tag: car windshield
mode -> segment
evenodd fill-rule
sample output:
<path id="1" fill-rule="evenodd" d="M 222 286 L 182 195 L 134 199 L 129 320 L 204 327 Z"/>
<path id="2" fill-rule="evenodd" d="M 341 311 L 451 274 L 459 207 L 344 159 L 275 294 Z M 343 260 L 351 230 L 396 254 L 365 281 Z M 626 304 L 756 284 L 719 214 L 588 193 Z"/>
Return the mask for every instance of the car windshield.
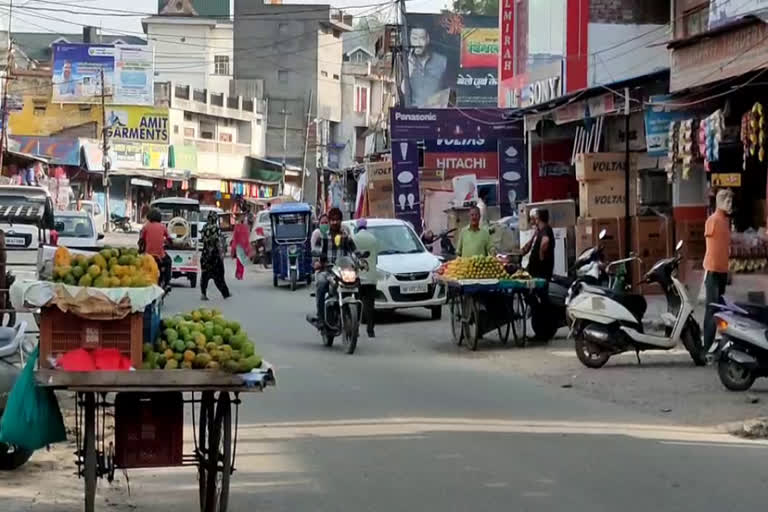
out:
<path id="1" fill-rule="evenodd" d="M 378 243 L 379 248 L 378 255 L 407 254 L 414 254 L 424 252 L 425 250 L 419 239 L 411 229 L 404 225 L 391 225 L 389 226 L 371 226 L 367 228 L 374 236 Z"/>
<path id="2" fill-rule="evenodd" d="M 81 238 L 92 238 L 94 234 L 93 226 L 90 217 L 80 216 L 55 216 L 55 228 L 60 237 Z"/>

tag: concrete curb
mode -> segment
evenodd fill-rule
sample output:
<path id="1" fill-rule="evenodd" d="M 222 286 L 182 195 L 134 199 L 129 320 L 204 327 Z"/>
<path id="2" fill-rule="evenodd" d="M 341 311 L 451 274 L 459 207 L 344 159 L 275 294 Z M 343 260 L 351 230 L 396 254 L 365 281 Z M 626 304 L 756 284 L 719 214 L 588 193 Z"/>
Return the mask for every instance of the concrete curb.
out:
<path id="1" fill-rule="evenodd" d="M 716 426 L 717 431 L 748 439 L 768 439 L 768 417 L 755 417 L 757 418 L 746 419 L 742 421 L 732 422 L 726 423 Z"/>

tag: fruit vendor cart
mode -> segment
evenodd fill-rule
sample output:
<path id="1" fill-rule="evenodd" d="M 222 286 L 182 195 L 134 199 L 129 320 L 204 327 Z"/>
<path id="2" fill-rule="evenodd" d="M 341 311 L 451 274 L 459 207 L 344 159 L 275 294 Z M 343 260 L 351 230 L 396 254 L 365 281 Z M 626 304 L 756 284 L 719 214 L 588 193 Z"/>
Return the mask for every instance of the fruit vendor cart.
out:
<path id="1" fill-rule="evenodd" d="M 240 394 L 261 392 L 275 383 L 274 373 L 269 364 L 263 362 L 260 369 L 240 375 L 208 370 L 161 370 L 70 372 L 55 370 L 38 370 L 37 379 L 39 386 L 76 393 L 76 422 L 74 434 L 77 447 L 75 460 L 79 475 L 84 481 L 84 511 L 95 511 L 96 482 L 99 477 L 111 482 L 117 469 L 126 469 L 191 466 L 197 469 L 200 510 L 204 512 L 227 512 L 229 499 L 230 479 L 235 469 L 237 447 Z M 189 406 L 193 423 L 192 434 L 193 445 L 190 454 L 184 452 L 184 406 Z M 114 441 L 108 441 L 105 434 L 111 422 L 114 427 Z"/>
<path id="2" fill-rule="evenodd" d="M 454 341 L 459 345 L 463 345 L 472 350 L 477 350 L 480 339 L 486 334 L 495 330 L 503 344 L 508 343 L 510 332 L 516 346 L 521 347 L 525 345 L 528 313 L 529 295 L 539 290 L 544 290 L 547 282 L 541 279 L 511 279 L 501 279 L 445 280 L 448 292 L 448 302 L 451 318 L 451 330 Z"/>

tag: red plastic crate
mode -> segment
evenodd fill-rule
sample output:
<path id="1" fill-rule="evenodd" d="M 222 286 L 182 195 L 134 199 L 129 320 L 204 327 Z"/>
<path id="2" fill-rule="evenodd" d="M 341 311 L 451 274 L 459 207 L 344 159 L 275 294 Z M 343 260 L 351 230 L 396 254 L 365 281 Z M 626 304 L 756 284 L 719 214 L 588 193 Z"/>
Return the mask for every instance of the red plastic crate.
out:
<path id="1" fill-rule="evenodd" d="M 183 398 L 181 392 L 169 392 L 165 393 L 118 393 L 115 400 L 115 463 L 118 468 L 144 468 L 181 466 L 183 458 Z"/>
<path id="2" fill-rule="evenodd" d="M 140 368 L 142 363 L 143 321 L 143 313 L 136 313 L 128 315 L 122 319 L 102 320 L 91 320 L 79 317 L 71 313 L 65 313 L 57 307 L 48 307 L 41 310 L 40 341 L 40 368 L 50 368 L 49 357 L 56 358 L 69 351 L 81 348 L 89 349 L 108 348 L 115 348 L 123 355 L 130 359 L 134 368 Z"/>

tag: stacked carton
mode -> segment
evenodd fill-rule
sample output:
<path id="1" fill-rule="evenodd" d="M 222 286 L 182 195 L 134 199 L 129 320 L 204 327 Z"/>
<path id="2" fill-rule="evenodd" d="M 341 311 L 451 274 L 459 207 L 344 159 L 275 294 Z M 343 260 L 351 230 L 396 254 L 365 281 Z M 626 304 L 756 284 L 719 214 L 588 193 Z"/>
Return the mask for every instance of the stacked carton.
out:
<path id="1" fill-rule="evenodd" d="M 366 164 L 368 184 L 367 195 L 368 216 L 374 218 L 393 218 L 394 216 L 392 165 L 391 161 L 381 161 Z"/>
<path id="2" fill-rule="evenodd" d="M 579 211 L 581 217 L 598 219 L 624 217 L 625 213 L 625 170 L 626 158 L 624 153 L 593 153 L 576 155 L 576 177 L 579 183 Z M 637 158 L 633 153 L 630 157 L 630 194 L 629 203 L 631 216 L 636 215 L 637 177 Z"/>

